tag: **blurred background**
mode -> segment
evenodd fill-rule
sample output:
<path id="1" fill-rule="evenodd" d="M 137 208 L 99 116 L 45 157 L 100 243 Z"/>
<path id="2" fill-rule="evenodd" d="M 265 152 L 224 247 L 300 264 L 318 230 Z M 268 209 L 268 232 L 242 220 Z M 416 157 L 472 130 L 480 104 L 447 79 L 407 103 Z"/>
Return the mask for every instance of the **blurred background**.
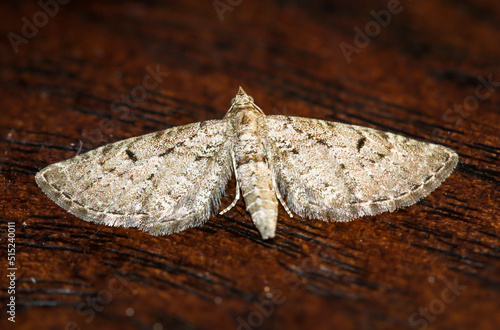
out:
<path id="1" fill-rule="evenodd" d="M 436 1 L 261 1 L 239 0 L 177 1 L 101 1 L 36 0 L 30 1 L 3 1 L 0 5 L 0 97 L 3 103 L 0 117 L 1 263 L 1 329 L 308 329 L 441 329 L 495 329 L 500 321 L 500 282 L 499 167 L 500 3 L 492 0 Z M 449 146 L 461 155 L 457 170 L 433 194 L 410 208 L 344 223 L 328 223 L 317 220 L 290 219 L 281 207 L 276 239 L 262 242 L 242 202 L 224 216 L 213 216 L 205 225 L 170 236 L 154 237 L 134 229 L 111 228 L 88 223 L 63 211 L 41 193 L 34 181 L 34 174 L 43 167 L 107 143 L 179 125 L 223 117 L 240 85 L 267 114 L 295 115 L 367 126 Z M 223 206 L 230 204 L 234 195 L 234 182 L 223 199 Z"/>

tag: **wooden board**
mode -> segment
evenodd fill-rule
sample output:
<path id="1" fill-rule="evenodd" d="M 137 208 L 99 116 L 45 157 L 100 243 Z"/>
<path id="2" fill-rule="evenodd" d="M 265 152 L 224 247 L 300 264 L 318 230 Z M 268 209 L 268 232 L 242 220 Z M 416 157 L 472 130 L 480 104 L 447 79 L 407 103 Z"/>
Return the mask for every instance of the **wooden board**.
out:
<path id="1" fill-rule="evenodd" d="M 15 296 L 15 327 L 21 329 L 334 329 L 385 329 L 389 328 L 434 329 L 494 329 L 500 323 L 500 176 L 499 31 L 500 7 L 498 1 L 413 1 L 394 6 L 392 1 L 274 1 L 218 1 L 135 2 L 85 1 L 41 7 L 37 2 L 1 2 L 0 95 L 2 106 L 0 121 L 1 243 L 2 311 L 0 328 L 12 328 L 6 303 Z M 276 239 L 262 241 L 242 202 L 224 216 L 214 216 L 203 226 L 170 236 L 154 237 L 134 229 L 112 228 L 88 223 L 63 211 L 37 188 L 33 176 L 39 169 L 104 144 L 174 126 L 223 117 L 240 84 L 267 114 L 298 115 L 367 126 L 449 146 L 458 152 L 461 159 L 456 171 L 431 195 L 410 208 L 344 223 L 328 223 L 317 220 L 290 219 L 281 207 Z M 14 222 L 15 244 L 15 295 L 8 294 L 7 222 Z M 234 182 L 228 189 L 222 205 L 229 205 L 234 195 Z"/>

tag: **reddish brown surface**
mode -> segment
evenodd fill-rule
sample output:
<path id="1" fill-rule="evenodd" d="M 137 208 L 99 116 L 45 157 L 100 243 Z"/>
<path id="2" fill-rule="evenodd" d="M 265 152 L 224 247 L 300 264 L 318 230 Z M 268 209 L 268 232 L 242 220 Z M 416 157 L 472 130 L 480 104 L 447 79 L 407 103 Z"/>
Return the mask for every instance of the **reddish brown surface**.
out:
<path id="1" fill-rule="evenodd" d="M 352 45 L 356 27 L 362 27 L 373 19 L 369 11 L 387 8 L 387 1 L 242 2 L 220 20 L 211 1 L 154 2 L 70 1 L 15 54 L 5 36 L 11 31 L 21 36 L 24 15 L 30 20 L 40 8 L 35 1 L 2 3 L 0 58 L 1 142 L 2 245 L 1 250 L 2 305 L 1 328 L 13 326 L 6 319 L 6 221 L 16 222 L 16 324 L 20 329 L 62 328 L 66 327 L 138 329 L 232 329 L 245 321 L 257 328 L 282 329 L 424 328 L 448 329 L 495 328 L 500 322 L 499 129 L 499 86 L 495 86 L 474 111 L 450 112 L 454 105 L 473 99 L 481 75 L 500 82 L 499 2 L 495 1 L 421 1 L 404 2 L 403 10 L 347 63 L 338 45 L 343 41 Z M 214 216 L 202 227 L 166 237 L 153 237 L 134 229 L 109 228 L 85 222 L 61 210 L 38 189 L 33 178 L 38 169 L 103 144 L 173 126 L 222 117 L 240 84 L 268 114 L 283 113 L 364 125 L 450 146 L 459 153 L 461 162 L 451 177 L 429 197 L 409 208 L 348 223 L 327 223 L 315 220 L 290 219 L 281 208 L 276 239 L 262 242 L 241 201 L 225 216 Z M 112 102 L 143 84 L 146 68 L 158 66 L 169 74 L 162 83 L 123 113 L 113 111 Z M 447 289 L 445 281 L 459 283 L 458 296 Z M 229 188 L 222 203 L 229 204 L 235 191 Z M 271 312 L 261 312 L 264 304 Z"/>

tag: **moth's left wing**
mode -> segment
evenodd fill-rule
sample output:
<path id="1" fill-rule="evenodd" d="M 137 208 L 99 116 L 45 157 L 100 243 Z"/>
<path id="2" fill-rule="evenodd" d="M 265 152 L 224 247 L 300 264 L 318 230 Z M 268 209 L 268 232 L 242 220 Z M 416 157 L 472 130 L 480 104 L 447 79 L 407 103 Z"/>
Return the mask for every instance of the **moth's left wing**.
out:
<path id="1" fill-rule="evenodd" d="M 231 160 L 230 156 L 231 140 L 227 135 L 229 124 L 224 120 L 213 120 L 173 128 L 109 144 L 70 159 L 46 167 L 36 175 L 36 181 L 43 191 L 60 206 L 69 212 L 85 220 L 112 226 L 137 227 L 152 234 L 168 234 L 201 224 L 213 213 L 218 206 L 220 197 L 231 174 Z"/>
<path id="2" fill-rule="evenodd" d="M 266 121 L 268 137 L 266 143 L 268 161 L 274 174 L 277 186 L 290 209 L 302 217 L 327 220 L 346 221 L 366 215 L 373 215 L 414 204 L 439 186 L 451 173 L 457 164 L 458 156 L 453 150 L 439 145 L 422 142 L 399 135 L 359 126 L 298 117 L 278 116 L 267 116 Z"/>

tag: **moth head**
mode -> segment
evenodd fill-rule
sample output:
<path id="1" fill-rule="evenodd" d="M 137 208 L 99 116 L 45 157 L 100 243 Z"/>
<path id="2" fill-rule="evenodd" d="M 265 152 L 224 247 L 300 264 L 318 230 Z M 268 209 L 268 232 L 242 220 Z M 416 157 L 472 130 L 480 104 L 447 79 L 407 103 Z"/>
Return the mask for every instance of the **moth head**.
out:
<path id="1" fill-rule="evenodd" d="M 239 87 L 238 93 L 236 95 L 232 100 L 231 103 L 231 105 L 241 105 L 254 102 L 254 99 L 250 96 L 246 94 L 246 92 L 241 88 L 243 87 Z"/>
<path id="2" fill-rule="evenodd" d="M 264 116 L 264 112 L 254 103 L 254 99 L 250 96 L 244 91 L 240 86 L 238 92 L 231 102 L 231 106 L 224 118 L 228 118 L 241 110 L 245 110 L 245 111 L 253 109 Z"/>

